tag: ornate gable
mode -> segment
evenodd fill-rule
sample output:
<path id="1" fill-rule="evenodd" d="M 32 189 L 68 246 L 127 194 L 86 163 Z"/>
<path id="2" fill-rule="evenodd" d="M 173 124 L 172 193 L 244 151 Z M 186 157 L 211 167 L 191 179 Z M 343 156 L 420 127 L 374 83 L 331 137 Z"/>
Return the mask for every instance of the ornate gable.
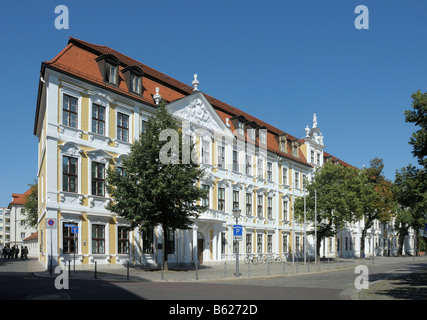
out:
<path id="1" fill-rule="evenodd" d="M 176 119 L 183 121 L 187 121 L 194 126 L 214 132 L 224 136 L 233 137 L 231 130 L 227 127 L 212 106 L 201 92 L 197 92 L 178 100 L 172 102 L 167 105 L 169 111 Z"/>

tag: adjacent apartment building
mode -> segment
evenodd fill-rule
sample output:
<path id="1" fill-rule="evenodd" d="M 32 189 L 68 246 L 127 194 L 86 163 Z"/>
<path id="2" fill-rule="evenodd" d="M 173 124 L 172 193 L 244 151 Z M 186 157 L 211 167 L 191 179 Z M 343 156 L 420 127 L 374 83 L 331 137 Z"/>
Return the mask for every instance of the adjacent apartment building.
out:
<path id="1" fill-rule="evenodd" d="M 162 255 L 162 229 L 158 228 L 144 232 L 138 230 L 126 231 L 129 222 L 104 208 L 111 200 L 106 192 L 105 177 L 107 167 L 119 168 L 131 145 L 144 129 L 146 121 L 156 113 L 156 107 L 160 97 L 168 102 L 168 109 L 196 144 L 196 151 L 207 174 L 200 182 L 201 186 L 209 190 L 209 198 L 201 200 L 210 208 L 194 221 L 191 230 L 176 230 L 168 239 L 169 263 L 217 262 L 232 259 L 236 248 L 233 241 L 232 227 L 235 222 L 231 211 L 237 207 L 242 210 L 239 223 L 243 225 L 243 239 L 239 243 L 239 252 L 244 254 L 302 252 L 304 243 L 304 225 L 293 220 L 293 209 L 294 198 L 303 196 L 303 181 L 310 176 L 315 168 L 330 160 L 350 165 L 325 152 L 323 137 L 315 114 L 302 139 L 293 136 L 238 109 L 201 92 L 196 75 L 190 86 L 176 80 L 107 46 L 93 44 L 71 37 L 67 46 L 51 60 L 42 63 L 41 68 L 34 128 L 34 133 L 38 138 L 39 223 L 38 231 L 39 247 L 39 260 L 47 266 L 51 258 L 54 264 L 64 263 L 76 256 L 78 264 L 91 264 L 95 262 L 106 264 L 121 263 L 128 260 L 140 264 L 160 263 Z M 338 242 L 344 243 L 347 234 L 325 240 L 322 250 L 326 256 L 334 256 L 345 249 L 336 247 Z M 369 243 L 381 244 L 380 233 L 372 232 L 372 239 L 368 235 L 366 247 L 369 253 Z M 308 238 L 308 250 L 313 253 L 314 243 L 312 238 Z M 357 242 L 357 233 L 352 232 L 350 238 Z M 359 247 L 354 242 L 352 248 Z"/>

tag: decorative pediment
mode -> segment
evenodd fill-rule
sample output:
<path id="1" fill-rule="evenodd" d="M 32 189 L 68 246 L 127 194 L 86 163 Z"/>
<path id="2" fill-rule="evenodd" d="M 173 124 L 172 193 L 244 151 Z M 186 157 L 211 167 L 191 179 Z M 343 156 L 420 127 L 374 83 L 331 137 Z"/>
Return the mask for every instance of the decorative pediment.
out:
<path id="1" fill-rule="evenodd" d="M 87 154 L 89 158 L 93 161 L 107 164 L 109 160 L 112 159 L 112 156 L 111 156 L 106 152 L 104 150 L 98 149 L 99 150 L 88 151 Z"/>
<path id="2" fill-rule="evenodd" d="M 197 129 L 204 129 L 208 131 L 212 131 L 216 134 L 232 138 L 233 136 L 231 131 L 224 123 L 212 106 L 201 92 L 197 92 L 178 100 L 171 102 L 166 106 L 172 115 L 182 121 L 187 121 Z"/>

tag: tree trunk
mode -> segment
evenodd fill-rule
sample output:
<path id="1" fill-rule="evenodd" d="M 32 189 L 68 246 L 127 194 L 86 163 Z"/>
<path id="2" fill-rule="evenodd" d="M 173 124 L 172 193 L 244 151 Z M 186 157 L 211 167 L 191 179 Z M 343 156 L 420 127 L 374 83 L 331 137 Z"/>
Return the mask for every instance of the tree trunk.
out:
<path id="1" fill-rule="evenodd" d="M 163 231 L 163 240 L 162 238 L 163 244 L 163 251 L 162 249 L 163 255 L 163 269 L 164 271 L 168 271 L 168 240 L 167 242 L 168 236 L 168 229 L 163 223 L 162 227 Z"/>
<path id="2" fill-rule="evenodd" d="M 367 232 L 367 230 L 365 227 L 362 231 L 360 243 L 360 258 L 365 258 L 365 240 Z"/>

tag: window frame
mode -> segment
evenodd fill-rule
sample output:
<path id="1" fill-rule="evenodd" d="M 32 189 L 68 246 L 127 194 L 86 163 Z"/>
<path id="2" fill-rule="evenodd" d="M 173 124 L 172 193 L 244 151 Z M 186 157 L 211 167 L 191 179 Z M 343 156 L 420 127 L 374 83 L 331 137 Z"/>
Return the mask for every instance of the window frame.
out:
<path id="1" fill-rule="evenodd" d="M 79 159 L 75 157 L 73 157 L 69 155 L 63 155 L 62 158 L 62 191 L 76 193 L 78 193 L 79 189 L 78 185 L 79 181 L 78 177 L 79 175 Z M 65 172 L 64 169 L 64 160 L 68 158 L 68 168 L 70 168 L 71 167 L 70 162 L 71 160 L 75 160 L 75 173 Z M 72 177 L 76 178 L 75 179 L 74 186 L 75 190 L 70 190 L 71 178 Z M 68 177 L 67 190 L 64 189 L 65 183 L 65 177 Z"/>

